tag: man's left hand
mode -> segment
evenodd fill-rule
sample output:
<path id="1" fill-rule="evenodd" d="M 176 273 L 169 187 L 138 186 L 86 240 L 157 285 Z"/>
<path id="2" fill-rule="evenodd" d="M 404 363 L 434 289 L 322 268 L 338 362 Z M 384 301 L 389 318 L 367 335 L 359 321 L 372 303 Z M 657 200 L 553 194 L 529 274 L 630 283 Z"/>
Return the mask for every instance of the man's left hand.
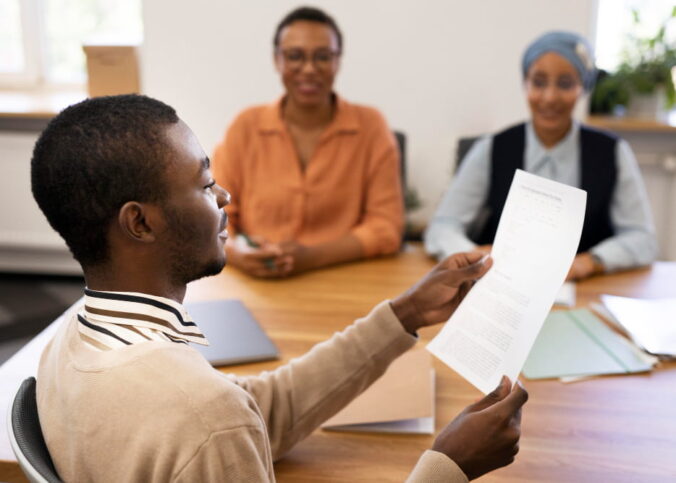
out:
<path id="1" fill-rule="evenodd" d="M 492 259 L 481 251 L 453 254 L 442 261 L 411 288 L 391 302 L 392 309 L 406 330 L 413 334 L 421 327 L 435 324 L 447 320 L 455 310 L 477 279 L 481 278 L 492 266 Z"/>

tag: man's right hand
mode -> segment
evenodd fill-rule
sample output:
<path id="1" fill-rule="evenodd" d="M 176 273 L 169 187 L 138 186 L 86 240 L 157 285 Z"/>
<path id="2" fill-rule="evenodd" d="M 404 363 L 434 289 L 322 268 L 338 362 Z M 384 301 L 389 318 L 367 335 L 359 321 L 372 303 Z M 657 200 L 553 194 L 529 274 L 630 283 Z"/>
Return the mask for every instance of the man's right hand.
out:
<path id="1" fill-rule="evenodd" d="M 443 429 L 436 439 L 432 449 L 445 454 L 455 462 L 471 480 L 495 469 L 508 465 L 513 462 L 519 448 L 521 409 L 528 398 L 528 394 L 519 381 L 510 392 L 511 381 L 504 375 L 499 386 L 479 401 L 467 407 L 448 425 Z"/>

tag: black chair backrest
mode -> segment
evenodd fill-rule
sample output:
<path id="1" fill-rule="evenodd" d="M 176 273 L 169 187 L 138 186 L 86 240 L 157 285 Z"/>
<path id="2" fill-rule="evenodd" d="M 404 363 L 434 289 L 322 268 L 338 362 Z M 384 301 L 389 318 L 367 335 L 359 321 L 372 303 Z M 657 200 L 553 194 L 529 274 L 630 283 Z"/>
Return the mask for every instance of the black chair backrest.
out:
<path id="1" fill-rule="evenodd" d="M 474 240 L 478 238 L 490 216 L 490 209 L 484 205 L 480 210 L 475 219 L 471 222 L 467 228 L 467 234 L 470 239 Z M 476 136 L 474 137 L 464 137 L 459 139 L 457 144 L 455 170 L 456 174 L 461 163 L 474 145 L 482 136 Z"/>
<path id="2" fill-rule="evenodd" d="M 461 163 L 467 154 L 474 144 L 480 137 L 476 136 L 477 137 L 464 137 L 459 139 L 457 144 L 455 164 L 455 171 L 456 173 Z"/>
<path id="3" fill-rule="evenodd" d="M 401 176 L 402 188 L 405 193 L 406 187 L 406 148 L 406 136 L 403 132 L 394 130 L 396 131 L 392 131 L 395 137 L 399 151 L 400 155 L 400 172 Z"/>
<path id="4" fill-rule="evenodd" d="M 61 483 L 44 440 L 39 421 L 36 399 L 36 380 L 33 376 L 22 383 L 14 399 L 11 412 L 12 424 L 15 439 L 24 456 L 38 473 L 51 483 Z"/>
<path id="5" fill-rule="evenodd" d="M 402 195 L 404 202 L 405 209 L 408 209 L 408 198 L 410 194 L 407 185 L 407 169 L 406 146 L 406 136 L 402 131 L 393 130 L 392 132 L 395 137 L 400 156 L 400 171 L 402 190 Z M 412 234 L 409 231 L 407 222 L 402 235 L 402 241 L 401 250 L 404 247 L 403 242 L 408 240 L 413 241 L 419 241 L 420 237 Z"/>

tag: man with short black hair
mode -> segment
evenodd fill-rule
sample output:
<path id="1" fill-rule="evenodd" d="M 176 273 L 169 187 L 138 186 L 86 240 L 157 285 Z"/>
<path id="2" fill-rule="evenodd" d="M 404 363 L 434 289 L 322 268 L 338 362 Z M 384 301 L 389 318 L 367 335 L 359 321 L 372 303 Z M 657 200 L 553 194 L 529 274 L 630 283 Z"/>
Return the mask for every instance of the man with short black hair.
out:
<path id="1" fill-rule="evenodd" d="M 415 344 L 415 330 L 447 319 L 476 280 L 490 268 L 491 261 L 477 252 L 450 256 L 399 298 L 376 305 L 372 312 L 303 356 L 269 373 L 245 378 L 227 376 L 215 370 L 186 342 L 207 343 L 197 321 L 193 321 L 181 305 L 188 281 L 220 272 L 225 263 L 226 216 L 223 211 L 230 197 L 212 178 L 208 159 L 191 131 L 168 105 L 144 96 L 129 95 L 86 100 L 63 111 L 46 128 L 36 145 L 32 161 L 33 194 L 52 226 L 60 233 L 83 268 L 87 286 L 83 306 L 74 306 L 41 357 L 38 375 L 37 400 L 42 431 L 58 472 L 65 481 L 274 481 L 273 462 L 359 394 L 384 372 L 391 361 Z M 512 390 L 505 377 L 497 390 L 469 407 L 439 434 L 432 449 L 423 454 L 410 477 L 411 481 L 465 481 L 511 462 L 518 449 L 520 412 L 528 394 L 518 383 Z"/>

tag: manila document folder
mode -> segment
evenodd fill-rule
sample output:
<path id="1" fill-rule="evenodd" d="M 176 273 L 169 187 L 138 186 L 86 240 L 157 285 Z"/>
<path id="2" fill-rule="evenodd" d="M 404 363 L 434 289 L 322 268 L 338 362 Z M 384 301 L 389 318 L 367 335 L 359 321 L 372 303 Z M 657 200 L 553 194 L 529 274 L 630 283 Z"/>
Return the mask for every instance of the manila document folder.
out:
<path id="1" fill-rule="evenodd" d="M 323 424 L 322 428 L 327 430 L 373 432 L 434 434 L 434 372 L 430 355 L 425 348 L 409 350 L 392 363 L 383 376 L 377 380 L 366 390 L 341 411 Z"/>

